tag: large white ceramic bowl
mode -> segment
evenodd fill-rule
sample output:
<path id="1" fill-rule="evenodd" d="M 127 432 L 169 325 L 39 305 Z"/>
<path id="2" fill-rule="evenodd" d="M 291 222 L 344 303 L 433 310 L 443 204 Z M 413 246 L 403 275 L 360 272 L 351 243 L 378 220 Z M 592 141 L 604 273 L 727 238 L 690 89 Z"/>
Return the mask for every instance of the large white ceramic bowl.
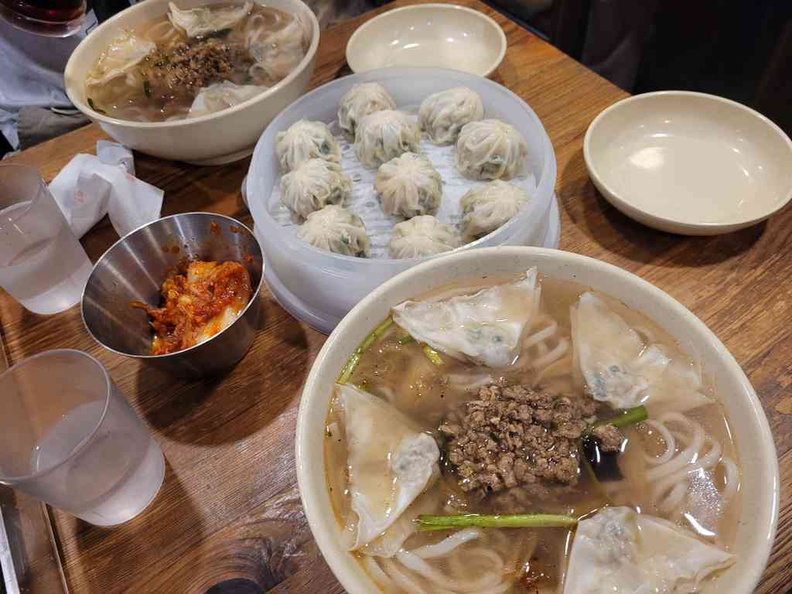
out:
<path id="1" fill-rule="evenodd" d="M 325 558 L 341 583 L 352 594 L 380 592 L 343 546 L 340 531 L 327 490 L 323 453 L 324 427 L 334 381 L 350 355 L 370 331 L 387 316 L 392 306 L 441 286 L 461 281 L 476 281 L 488 276 L 517 273 L 535 265 L 543 276 L 576 282 L 619 299 L 629 307 L 641 312 L 669 332 L 689 354 L 701 360 L 706 371 L 713 379 L 718 398 L 724 406 L 732 427 L 742 470 L 742 494 L 735 548 L 737 563 L 703 591 L 710 593 L 748 594 L 754 591 L 767 562 L 776 529 L 779 492 L 779 471 L 774 443 L 764 411 L 751 385 L 736 361 L 714 334 L 694 315 L 670 296 L 642 279 L 617 267 L 583 256 L 561 251 L 530 247 L 497 247 L 473 250 L 426 262 L 400 274 L 376 289 L 347 315 L 331 334 L 314 363 L 304 389 L 298 415 L 296 450 L 298 482 L 305 511 L 314 536 Z"/>
<path id="2" fill-rule="evenodd" d="M 792 198 L 792 142 L 782 130 L 763 115 L 741 104 L 717 96 L 685 91 L 663 91 L 639 95 L 620 101 L 599 114 L 590 125 L 584 140 L 584 158 L 593 182 L 608 201 L 628 216 L 651 227 L 670 232 L 691 235 L 712 235 L 736 231 L 764 220 L 785 206 Z"/>
<path id="3" fill-rule="evenodd" d="M 318 21 L 312 11 L 300 0 L 268 0 L 259 3 L 301 16 L 312 25 L 312 40 L 305 57 L 285 79 L 258 95 L 238 105 L 216 113 L 194 118 L 167 122 L 137 122 L 118 119 L 96 112 L 87 104 L 84 86 L 85 79 L 94 62 L 111 41 L 124 29 L 134 29 L 167 13 L 169 0 L 147 0 L 124 10 L 102 24 L 83 40 L 71 55 L 64 73 L 66 91 L 73 104 L 117 141 L 129 147 L 152 156 L 204 165 L 222 164 L 243 158 L 251 153 L 261 133 L 276 115 L 305 92 L 313 72 L 320 33 Z M 216 0 L 176 0 L 181 9 L 216 3 Z"/>
<path id="4" fill-rule="evenodd" d="M 351 69 L 357 73 L 384 67 L 404 66 L 449 68 L 488 77 L 503 60 L 507 47 L 506 37 L 501 27 L 490 17 L 473 9 L 451 4 L 419 4 L 390 10 L 368 21 L 359 27 L 348 41 L 346 52 L 347 61 Z"/>

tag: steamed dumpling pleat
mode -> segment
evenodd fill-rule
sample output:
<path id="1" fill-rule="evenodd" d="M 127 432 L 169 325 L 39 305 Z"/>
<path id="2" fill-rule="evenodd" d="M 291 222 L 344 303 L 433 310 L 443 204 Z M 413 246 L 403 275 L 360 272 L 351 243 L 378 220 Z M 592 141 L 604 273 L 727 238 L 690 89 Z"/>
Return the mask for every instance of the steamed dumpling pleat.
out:
<path id="1" fill-rule="evenodd" d="M 410 152 L 406 152 L 380 166 L 375 177 L 374 188 L 381 198 L 382 208 L 386 215 L 397 215 L 409 218 L 424 215 L 434 215 L 440 206 L 442 191 L 442 178 L 431 162 L 426 156 Z"/>
<path id="2" fill-rule="evenodd" d="M 341 151 L 328 126 L 320 121 L 309 121 L 301 119 L 290 126 L 287 130 L 279 132 L 276 136 L 276 152 L 281 170 L 285 172 L 291 171 L 307 160 L 314 158 L 318 158 L 337 163 L 341 160 Z"/>
<path id="3" fill-rule="evenodd" d="M 348 384 L 336 386 L 339 403 L 343 411 L 348 451 L 349 485 L 351 508 L 357 518 L 349 518 L 348 522 L 356 521 L 355 538 L 351 550 L 357 549 L 373 541 L 394 523 L 422 492 L 432 485 L 439 476 L 439 449 L 433 438 L 419 429 L 405 416 L 386 402 Z"/>
<path id="4" fill-rule="evenodd" d="M 419 121 L 422 127 L 433 142 L 438 145 L 446 145 L 455 142 L 462 127 L 471 121 L 482 120 L 484 113 L 483 103 L 478 93 L 466 87 L 454 87 L 431 95 L 422 102 L 419 109 Z"/>
<path id="5" fill-rule="evenodd" d="M 459 246 L 459 241 L 453 228 L 449 225 L 441 222 L 432 215 L 421 215 L 399 223 L 394 226 L 389 244 L 389 253 L 392 258 L 416 258 L 435 255 L 455 249 Z"/>
<path id="6" fill-rule="evenodd" d="M 91 74 L 86 80 L 87 85 L 101 85 L 118 76 L 125 74 L 142 61 L 150 54 L 156 50 L 156 44 L 152 41 L 141 38 L 131 31 L 125 31 L 113 40 L 99 58 Z"/>
<path id="7" fill-rule="evenodd" d="M 173 26 L 183 31 L 190 38 L 203 36 L 221 30 L 231 28 L 247 16 L 253 8 L 253 2 L 246 2 L 243 6 L 237 5 L 218 7 L 199 7 L 191 9 L 181 9 L 172 2 L 169 5 L 168 17 Z"/>
<path id="8" fill-rule="evenodd" d="M 396 109 L 396 103 L 383 86 L 378 83 L 372 82 L 353 86 L 341 99 L 338 110 L 338 120 L 340 128 L 348 138 L 354 140 L 358 123 L 366 116 L 378 111 Z"/>
<path id="9" fill-rule="evenodd" d="M 675 410 L 684 411 L 711 401 L 700 392 L 701 380 L 693 370 L 678 361 L 672 361 L 658 344 L 646 344 L 636 331 L 601 299 L 592 293 L 584 293 L 571 309 L 571 317 L 573 348 L 573 367 L 579 381 L 596 400 L 606 402 L 615 408 L 622 409 L 649 403 L 666 405 L 673 399 Z"/>
<path id="10" fill-rule="evenodd" d="M 714 546 L 702 542 L 693 535 L 664 520 L 638 513 L 627 507 L 606 508 L 579 523 L 575 534 L 564 586 L 564 594 L 601 594 L 617 592 L 621 594 L 654 594 L 689 593 L 698 591 L 698 584 L 714 573 L 730 566 L 736 561 L 734 556 Z"/>
<path id="11" fill-rule="evenodd" d="M 454 296 L 448 299 L 432 301 L 407 301 L 393 308 L 392 312 L 394 321 L 416 339 L 441 352 L 460 360 L 468 360 L 494 368 L 506 367 L 512 364 L 518 355 L 521 336 L 534 314 L 539 301 L 539 291 L 536 268 L 531 268 L 520 281 L 485 288 L 473 295 Z"/>
<path id="12" fill-rule="evenodd" d="M 359 121 L 356 129 L 354 145 L 355 154 L 363 166 L 370 169 L 377 168 L 381 165 L 407 152 L 418 153 L 421 134 L 420 129 L 411 116 L 405 112 L 393 110 L 382 110 L 370 114 L 364 117 Z"/>
<path id="13" fill-rule="evenodd" d="M 214 113 L 242 103 L 264 91 L 267 87 L 251 85 L 237 85 L 229 81 L 224 81 L 201 88 L 192 103 L 187 117 L 192 118 Z"/>
<path id="14" fill-rule="evenodd" d="M 367 257 L 370 253 L 370 245 L 363 221 L 360 218 L 339 205 L 328 205 L 320 210 L 310 213 L 304 223 L 297 228 L 297 237 L 318 248 L 343 255 L 359 257 Z"/>

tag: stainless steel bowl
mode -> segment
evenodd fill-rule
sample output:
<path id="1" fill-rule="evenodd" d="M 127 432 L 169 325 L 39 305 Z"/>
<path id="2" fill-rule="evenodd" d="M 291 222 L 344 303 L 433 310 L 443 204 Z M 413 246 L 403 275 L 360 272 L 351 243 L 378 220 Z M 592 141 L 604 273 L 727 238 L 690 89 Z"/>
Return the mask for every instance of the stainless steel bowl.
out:
<path id="1" fill-rule="evenodd" d="M 191 377 L 213 374 L 231 367 L 243 357 L 252 344 L 259 323 L 263 259 L 260 245 L 250 230 L 234 219 L 218 214 L 195 212 L 165 217 L 135 230 L 119 240 L 97 262 L 87 282 L 82 298 L 82 317 L 88 333 L 102 346 L 118 354 L 135 358 L 177 375 Z M 253 293 L 249 304 L 231 325 L 210 339 L 184 350 L 164 355 L 150 355 L 152 333 L 146 312 L 131 305 L 135 300 L 155 307 L 159 305 L 161 286 L 166 277 L 185 258 L 213 261 L 237 261 L 244 265 L 250 274 Z"/>

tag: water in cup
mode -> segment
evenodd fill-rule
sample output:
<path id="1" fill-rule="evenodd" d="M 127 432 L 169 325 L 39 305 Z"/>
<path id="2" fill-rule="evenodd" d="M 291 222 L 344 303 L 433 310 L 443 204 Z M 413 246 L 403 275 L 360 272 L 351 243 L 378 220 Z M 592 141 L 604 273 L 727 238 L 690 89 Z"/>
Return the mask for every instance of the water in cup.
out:
<path id="1" fill-rule="evenodd" d="M 59 230 L 53 239 L 39 241 L 32 245 L 25 247 L 11 258 L 7 265 L 0 267 L 0 284 L 28 310 L 42 314 L 52 314 L 68 308 L 78 302 L 92 269 L 92 265 L 64 220 Z M 30 203 L 20 203 L 0 212 L 0 217 L 5 218 L 13 215 L 15 211 L 24 210 Z"/>
<path id="2" fill-rule="evenodd" d="M 95 525 L 107 526 L 127 521 L 145 508 L 156 494 L 164 477 L 164 459 L 158 446 L 151 440 L 141 440 L 111 421 L 99 427 L 91 450 L 67 461 L 62 469 L 63 475 L 59 486 L 66 493 L 72 494 L 73 501 L 67 511 Z M 81 405 L 71 411 L 49 431 L 34 449 L 31 467 L 32 473 L 48 468 L 62 460 L 66 452 L 73 451 L 97 425 L 104 409 L 104 402 L 97 401 Z"/>
<path id="3" fill-rule="evenodd" d="M 101 363 L 86 353 L 68 348 L 41 353 L 22 360 L 0 375 L 0 482 L 26 493 L 95 525 L 107 526 L 122 523 L 138 515 L 153 501 L 164 479 L 165 465 L 161 450 L 130 404 L 118 389 Z"/>
<path id="4" fill-rule="evenodd" d="M 0 285 L 27 309 L 38 314 L 53 314 L 64 310 L 78 303 L 92 268 L 91 263 L 78 240 L 74 235 L 59 207 L 36 170 L 16 164 L 0 164 Z"/>

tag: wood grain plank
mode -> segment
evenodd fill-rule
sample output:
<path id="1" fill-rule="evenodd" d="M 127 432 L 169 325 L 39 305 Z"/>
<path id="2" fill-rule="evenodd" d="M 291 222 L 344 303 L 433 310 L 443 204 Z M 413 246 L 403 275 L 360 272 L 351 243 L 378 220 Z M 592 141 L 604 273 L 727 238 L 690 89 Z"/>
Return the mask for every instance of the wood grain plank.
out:
<path id="1" fill-rule="evenodd" d="M 103 350 L 85 334 L 77 308 L 49 318 L 28 313 L 5 294 L 0 294 L 0 328 L 12 362 L 55 346 L 82 349 L 100 358 L 161 445 L 168 462 L 165 484 L 154 504 L 137 519 L 114 529 L 99 529 L 54 511 L 55 525 L 70 587 L 76 593 L 153 592 L 208 592 L 218 583 L 236 579 L 273 592 L 342 592 L 311 538 L 295 492 L 294 435 L 300 387 L 324 337 L 293 320 L 265 291 L 263 325 L 247 358 L 231 372 L 212 381 L 190 382 L 175 379 Z M 505 30 L 510 48 L 493 78 L 523 98 L 540 117 L 552 141 L 558 162 L 557 191 L 562 223 L 561 248 L 599 258 L 639 274 L 684 303 L 717 333 L 746 371 L 766 407 L 781 458 L 783 496 L 778 538 L 759 593 L 779 592 L 792 578 L 792 386 L 791 285 L 786 281 L 792 273 L 792 213 L 790 209 L 762 225 L 730 235 L 710 238 L 686 238 L 654 231 L 630 221 L 604 201 L 588 178 L 582 153 L 583 136 L 594 116 L 627 94 L 476 0 L 456 1 L 491 15 Z M 163 214 L 199 210 L 217 212 L 252 222 L 238 192 L 250 160 L 219 167 L 198 167 L 136 155 L 138 176 L 166 190 Z M 50 180 L 74 154 L 91 151 L 104 132 L 92 125 L 22 153 L 14 160 L 34 165 Z M 347 40 L 360 22 L 394 6 L 421 3 L 417 0 L 401 0 L 323 33 L 312 87 L 349 73 L 343 56 Z M 91 259 L 97 258 L 118 238 L 107 221 L 101 222 L 83 240 Z"/>

